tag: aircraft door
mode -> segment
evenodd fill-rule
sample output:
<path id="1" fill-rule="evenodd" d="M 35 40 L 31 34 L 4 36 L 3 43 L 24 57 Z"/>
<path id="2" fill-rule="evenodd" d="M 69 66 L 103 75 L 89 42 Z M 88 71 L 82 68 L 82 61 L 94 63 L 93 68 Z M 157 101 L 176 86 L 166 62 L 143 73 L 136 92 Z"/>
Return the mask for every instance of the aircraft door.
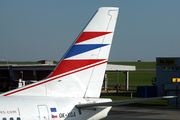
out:
<path id="1" fill-rule="evenodd" d="M 49 120 L 49 116 L 48 107 L 45 105 L 38 105 L 39 116 L 39 120 Z"/>

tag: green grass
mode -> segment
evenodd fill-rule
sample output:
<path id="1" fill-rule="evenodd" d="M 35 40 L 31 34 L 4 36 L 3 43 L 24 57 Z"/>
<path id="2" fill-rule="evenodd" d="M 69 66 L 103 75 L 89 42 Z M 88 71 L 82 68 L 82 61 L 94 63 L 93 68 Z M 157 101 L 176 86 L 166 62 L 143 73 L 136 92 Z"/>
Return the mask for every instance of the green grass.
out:
<path id="1" fill-rule="evenodd" d="M 155 75 L 156 77 L 156 71 L 133 71 L 129 73 L 129 86 L 151 86 L 151 80 Z M 108 81 L 108 85 L 113 86 L 117 85 L 117 78 L 118 74 L 117 76 L 118 73 L 116 72 L 107 72 Z M 124 87 L 125 85 L 125 74 L 123 72 L 119 72 L 119 77 L 118 83 L 123 85 Z"/>
<path id="2" fill-rule="evenodd" d="M 152 82 L 151 84 L 151 80 L 155 75 L 156 77 L 156 71 L 130 71 L 129 74 L 129 85 L 130 87 L 133 86 L 151 86 Z M 125 75 L 123 72 L 119 72 L 119 79 L 117 80 L 118 73 L 116 72 L 107 72 L 108 81 L 108 85 L 110 86 L 114 86 L 118 84 L 117 83 L 120 85 L 121 83 L 124 87 L 126 83 L 125 78 L 126 80 Z M 131 65 L 136 66 L 136 69 L 156 69 L 156 62 L 108 62 L 108 64 L 112 64 L 125 65 Z M 131 88 L 129 89 L 132 90 L 137 90 L 135 89 Z"/>
<path id="3" fill-rule="evenodd" d="M 151 80 L 155 75 L 156 77 L 156 71 L 133 71 L 135 72 L 130 72 L 130 84 L 129 82 L 130 86 L 151 86 L 152 83 Z"/>
<path id="4" fill-rule="evenodd" d="M 156 69 L 156 62 L 108 62 L 108 64 L 112 64 L 123 65 L 129 65 L 136 66 L 136 69 Z"/>

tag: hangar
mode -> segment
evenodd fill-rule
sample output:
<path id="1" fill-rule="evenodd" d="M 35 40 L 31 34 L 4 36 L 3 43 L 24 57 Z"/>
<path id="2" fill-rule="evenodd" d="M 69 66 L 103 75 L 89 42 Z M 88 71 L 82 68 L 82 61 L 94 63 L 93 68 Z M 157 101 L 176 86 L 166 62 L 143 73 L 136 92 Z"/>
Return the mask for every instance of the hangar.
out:
<path id="1" fill-rule="evenodd" d="M 20 79 L 20 78 L 24 80 L 25 81 L 32 80 L 36 80 L 38 81 L 43 79 L 46 78 L 55 67 L 57 65 L 53 64 L 50 64 L 46 62 L 43 62 L 43 64 L 39 64 L 23 65 L 14 65 L 16 64 L 8 65 L 0 65 L 0 77 L 6 77 L 11 80 L 14 81 L 16 81 Z M 135 71 L 136 69 L 136 67 L 135 66 L 119 65 L 108 64 L 106 70 L 108 72 L 113 71 L 120 72 L 124 72 L 126 77 L 125 76 L 126 84 L 126 90 L 129 90 L 129 71 Z M 105 76 L 104 87 L 107 88 L 107 76 L 105 73 Z"/>

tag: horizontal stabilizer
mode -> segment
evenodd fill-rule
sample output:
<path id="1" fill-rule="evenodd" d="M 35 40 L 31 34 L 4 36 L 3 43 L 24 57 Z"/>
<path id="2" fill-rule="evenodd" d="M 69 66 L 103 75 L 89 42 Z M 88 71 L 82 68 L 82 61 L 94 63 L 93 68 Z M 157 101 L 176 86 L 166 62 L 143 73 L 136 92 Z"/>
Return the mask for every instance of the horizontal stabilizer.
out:
<path id="1" fill-rule="evenodd" d="M 110 102 L 106 102 L 96 103 L 84 104 L 76 105 L 75 107 L 79 109 L 87 109 L 96 108 L 100 108 L 110 106 L 124 105 L 129 104 L 143 102 L 155 100 L 165 99 L 174 98 L 177 96 L 162 96 L 164 97 L 160 97 L 146 98 L 138 99 L 124 100 Z"/>

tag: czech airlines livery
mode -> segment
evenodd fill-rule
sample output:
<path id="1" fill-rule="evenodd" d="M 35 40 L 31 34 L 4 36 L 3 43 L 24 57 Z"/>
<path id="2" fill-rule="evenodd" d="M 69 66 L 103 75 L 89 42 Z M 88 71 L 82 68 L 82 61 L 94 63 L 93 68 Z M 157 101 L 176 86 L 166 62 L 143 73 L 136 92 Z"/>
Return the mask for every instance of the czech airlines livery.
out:
<path id="1" fill-rule="evenodd" d="M 56 120 L 71 119 L 75 120 L 100 119 L 106 117 L 109 111 L 113 105 L 119 105 L 132 103 L 151 100 L 157 99 L 161 99 L 163 97 L 155 98 L 143 99 L 124 101 L 118 101 L 112 102 L 111 99 L 105 99 L 99 98 L 108 58 L 115 27 L 118 14 L 118 8 L 112 7 L 101 7 L 97 12 L 90 21 L 85 28 L 65 54 L 56 67 L 49 76 L 45 79 L 35 83 L 1 94 L 0 99 L 0 119 L 3 120 Z"/>

